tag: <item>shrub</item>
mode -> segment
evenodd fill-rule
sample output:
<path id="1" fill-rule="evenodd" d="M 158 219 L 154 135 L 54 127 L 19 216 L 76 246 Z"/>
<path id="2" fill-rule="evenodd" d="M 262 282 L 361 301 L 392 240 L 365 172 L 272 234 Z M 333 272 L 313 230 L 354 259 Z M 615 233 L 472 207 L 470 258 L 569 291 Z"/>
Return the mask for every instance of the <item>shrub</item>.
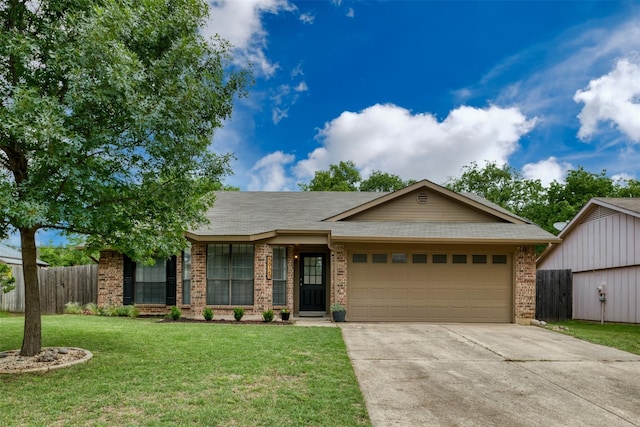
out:
<path id="1" fill-rule="evenodd" d="M 102 307 L 98 307 L 98 312 L 96 313 L 100 316 L 107 316 L 111 317 L 116 316 L 116 309 L 114 306 L 110 305 L 106 305 Z"/>
<path id="2" fill-rule="evenodd" d="M 171 306 L 169 316 L 170 314 L 171 319 L 175 320 L 179 320 L 181 316 L 181 309 L 176 306 Z"/>
<path id="3" fill-rule="evenodd" d="M 274 312 L 272 309 L 268 309 L 268 310 L 263 311 L 262 316 L 263 316 L 263 320 L 268 323 L 268 322 L 272 322 L 274 318 Z"/>
<path id="4" fill-rule="evenodd" d="M 342 305 L 338 303 L 333 303 L 330 308 L 331 312 L 342 312 L 346 311 L 346 308 Z"/>
<path id="5" fill-rule="evenodd" d="M 83 314 L 91 315 L 95 315 L 98 314 L 98 308 L 96 304 L 94 303 L 87 303 L 83 308 Z"/>
<path id="6" fill-rule="evenodd" d="M 104 308 L 102 315 L 108 316 L 129 317 L 134 318 L 139 316 L 139 310 L 135 306 L 131 305 L 124 305 L 115 308 L 108 306 Z"/>
<path id="7" fill-rule="evenodd" d="M 211 321 L 213 318 L 213 311 L 210 307 L 206 307 L 203 311 L 203 316 L 206 321 Z"/>
<path id="8" fill-rule="evenodd" d="M 82 307 L 80 303 L 78 302 L 69 302 L 65 304 L 64 311 L 63 309 L 64 314 L 81 314 L 82 312 Z"/>
<path id="9" fill-rule="evenodd" d="M 236 321 L 240 321 L 244 315 L 244 308 L 240 307 L 235 307 L 234 310 L 234 317 Z"/>

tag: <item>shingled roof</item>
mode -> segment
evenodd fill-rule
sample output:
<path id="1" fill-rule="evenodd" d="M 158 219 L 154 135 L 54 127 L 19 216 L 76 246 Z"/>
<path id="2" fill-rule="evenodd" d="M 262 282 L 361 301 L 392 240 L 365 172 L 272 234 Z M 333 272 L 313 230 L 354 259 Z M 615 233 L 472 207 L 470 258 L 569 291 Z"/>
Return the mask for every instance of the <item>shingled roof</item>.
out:
<path id="1" fill-rule="evenodd" d="M 421 222 L 333 220 L 354 210 L 393 199 L 396 193 L 371 192 L 217 192 L 215 205 L 207 214 L 210 224 L 187 233 L 193 240 L 237 240 L 256 241 L 284 233 L 325 233 L 335 240 L 440 243 L 444 242 L 537 244 L 560 241 L 556 237 L 528 221 L 478 196 L 453 193 L 426 180 L 406 188 L 408 192 L 420 188 L 421 184 L 444 194 L 455 195 L 459 200 L 496 217 L 496 222 Z"/>

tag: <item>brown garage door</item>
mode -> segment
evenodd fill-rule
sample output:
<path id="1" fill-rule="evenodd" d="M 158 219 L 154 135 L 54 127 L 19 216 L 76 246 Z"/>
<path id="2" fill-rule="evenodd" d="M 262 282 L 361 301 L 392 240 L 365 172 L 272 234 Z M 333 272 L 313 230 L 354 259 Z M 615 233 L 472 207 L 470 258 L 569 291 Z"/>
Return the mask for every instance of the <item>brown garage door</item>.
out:
<path id="1" fill-rule="evenodd" d="M 354 321 L 423 321 L 446 322 L 512 322 L 512 294 L 511 290 L 512 276 L 511 255 L 496 253 L 425 252 L 419 253 L 378 251 L 372 252 L 359 251 L 349 253 L 348 286 L 348 318 Z"/>

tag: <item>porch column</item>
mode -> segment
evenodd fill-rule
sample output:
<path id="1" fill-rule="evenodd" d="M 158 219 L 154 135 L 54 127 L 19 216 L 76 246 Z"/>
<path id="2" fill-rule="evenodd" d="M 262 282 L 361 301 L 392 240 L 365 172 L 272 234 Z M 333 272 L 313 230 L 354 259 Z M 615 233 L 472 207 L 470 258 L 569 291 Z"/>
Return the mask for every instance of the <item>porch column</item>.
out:
<path id="1" fill-rule="evenodd" d="M 191 316 L 195 318 L 200 316 L 206 305 L 206 290 L 207 286 L 206 269 L 206 258 L 207 248 L 205 243 L 193 243 L 191 249 Z M 178 298 L 182 298 L 180 294 Z"/>
<path id="2" fill-rule="evenodd" d="M 102 307 L 109 305 L 114 306 L 119 306 L 123 304 L 123 255 L 117 251 L 111 250 L 104 250 L 100 252 L 98 268 L 98 287 L 97 306 Z"/>
<path id="3" fill-rule="evenodd" d="M 292 313 L 294 309 L 294 287 L 296 282 L 295 279 L 295 263 L 294 246 L 287 246 L 287 268 L 286 291 L 286 306 Z"/>
<path id="4" fill-rule="evenodd" d="M 255 314 L 260 314 L 265 310 L 272 308 L 272 276 L 267 280 L 267 257 L 270 256 L 273 263 L 273 252 L 271 246 L 264 244 L 256 244 L 254 248 L 254 308 Z"/>
<path id="5" fill-rule="evenodd" d="M 347 307 L 347 275 L 348 271 L 347 262 L 347 255 L 345 245 L 341 244 L 334 244 L 332 252 L 331 275 L 330 284 L 331 282 L 331 304 L 338 303 Z"/>
<path id="6" fill-rule="evenodd" d="M 515 319 L 516 323 L 525 324 L 529 324 L 531 319 L 535 319 L 536 303 L 536 264 L 534 246 L 522 246 L 517 249 L 515 257 Z"/>

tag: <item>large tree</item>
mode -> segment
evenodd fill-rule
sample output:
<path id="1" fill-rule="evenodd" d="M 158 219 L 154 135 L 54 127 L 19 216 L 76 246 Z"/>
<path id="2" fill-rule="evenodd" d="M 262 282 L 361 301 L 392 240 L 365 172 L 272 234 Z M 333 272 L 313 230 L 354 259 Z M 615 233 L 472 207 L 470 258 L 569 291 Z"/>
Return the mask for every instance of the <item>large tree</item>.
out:
<path id="1" fill-rule="evenodd" d="M 214 131 L 231 113 L 234 96 L 243 94 L 248 75 L 242 70 L 230 69 L 229 46 L 222 40 L 204 40 L 199 31 L 209 10 L 203 0 L 9 0 L 0 5 L 0 232 L 4 235 L 13 231 L 20 233 L 25 283 L 25 325 L 21 355 L 35 355 L 41 348 L 40 300 L 36 264 L 35 232 L 44 228 L 90 236 L 89 243 L 119 249 L 138 261 L 174 253 L 184 245 L 183 230 L 204 222 L 203 212 L 213 203 L 211 191 L 228 171 L 228 156 L 216 156 L 208 151 Z"/>
<path id="2" fill-rule="evenodd" d="M 328 170 L 316 171 L 312 180 L 307 184 L 298 184 L 303 191 L 362 191 L 385 192 L 396 191 L 409 185 L 415 182 L 411 180 L 407 181 L 403 181 L 399 176 L 387 173 L 377 170 L 372 172 L 368 178 L 363 180 L 357 167 L 353 161 L 342 161 L 337 165 L 330 165 Z"/>

